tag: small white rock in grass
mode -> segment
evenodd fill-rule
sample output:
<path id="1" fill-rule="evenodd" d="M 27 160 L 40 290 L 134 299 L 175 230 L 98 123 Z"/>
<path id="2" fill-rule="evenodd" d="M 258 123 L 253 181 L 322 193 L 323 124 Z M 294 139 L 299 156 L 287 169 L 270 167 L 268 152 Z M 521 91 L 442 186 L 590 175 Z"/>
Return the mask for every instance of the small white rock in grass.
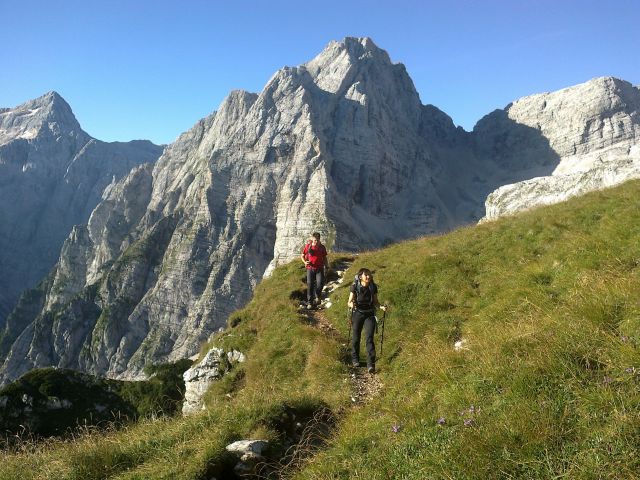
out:
<path id="1" fill-rule="evenodd" d="M 267 446 L 269 442 L 265 440 L 240 440 L 232 443 L 226 446 L 226 450 L 230 452 L 238 454 L 240 456 L 250 453 L 250 454 L 261 455 L 262 451 Z"/>
<path id="2" fill-rule="evenodd" d="M 333 303 L 329 301 L 324 305 L 325 307 L 326 308 L 331 308 L 332 304 Z"/>
<path id="3" fill-rule="evenodd" d="M 454 350 L 457 352 L 468 349 L 467 345 L 467 341 L 466 339 L 462 339 L 457 341 L 454 343 Z"/>

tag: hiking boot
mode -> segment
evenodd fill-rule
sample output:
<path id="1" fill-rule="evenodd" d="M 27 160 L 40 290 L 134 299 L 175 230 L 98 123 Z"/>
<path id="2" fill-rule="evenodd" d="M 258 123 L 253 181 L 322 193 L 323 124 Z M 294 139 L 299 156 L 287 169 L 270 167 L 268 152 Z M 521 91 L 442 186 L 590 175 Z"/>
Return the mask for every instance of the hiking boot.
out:
<path id="1" fill-rule="evenodd" d="M 369 366 L 367 370 L 369 374 L 374 374 L 375 372 L 375 366 Z"/>

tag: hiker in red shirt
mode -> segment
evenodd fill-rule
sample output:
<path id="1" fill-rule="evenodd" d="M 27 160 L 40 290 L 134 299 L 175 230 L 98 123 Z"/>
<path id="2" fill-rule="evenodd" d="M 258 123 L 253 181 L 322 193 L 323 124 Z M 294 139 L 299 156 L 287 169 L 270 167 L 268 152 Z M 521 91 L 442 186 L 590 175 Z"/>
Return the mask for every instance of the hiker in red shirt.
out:
<path id="1" fill-rule="evenodd" d="M 301 258 L 305 265 L 307 274 L 307 309 L 311 309 L 316 305 L 320 305 L 322 296 L 322 291 L 325 281 L 325 268 L 329 268 L 327 253 L 325 246 L 320 241 L 320 233 L 314 232 L 302 251 Z"/>

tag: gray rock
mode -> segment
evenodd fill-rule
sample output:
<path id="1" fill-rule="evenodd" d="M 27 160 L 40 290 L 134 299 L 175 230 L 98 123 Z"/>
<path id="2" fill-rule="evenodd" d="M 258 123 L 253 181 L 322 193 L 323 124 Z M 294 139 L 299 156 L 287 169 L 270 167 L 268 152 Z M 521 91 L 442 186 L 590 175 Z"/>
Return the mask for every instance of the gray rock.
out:
<path id="1" fill-rule="evenodd" d="M 232 443 L 226 446 L 226 451 L 236 454 L 240 457 L 249 454 L 258 455 L 262 455 L 263 450 L 267 447 L 269 442 L 265 440 L 241 440 Z"/>
<path id="2" fill-rule="evenodd" d="M 244 354 L 236 350 L 227 353 L 222 349 L 213 347 L 200 362 L 194 365 L 183 374 L 185 385 L 185 393 L 182 411 L 183 415 L 189 415 L 203 410 L 206 408 L 203 401 L 203 397 L 211 385 L 216 381 L 220 379 L 232 368 L 234 364 L 244 362 L 245 358 Z"/>
<path id="3" fill-rule="evenodd" d="M 227 358 L 228 362 L 232 365 L 236 363 L 243 363 L 246 359 L 245 355 L 243 353 L 236 350 L 232 350 L 232 351 L 227 353 Z"/>
<path id="4" fill-rule="evenodd" d="M 541 177 L 501 187 L 488 196 L 486 204 L 486 218 L 481 221 L 493 220 L 502 216 L 512 214 L 535 207 L 559 203 L 572 197 L 582 195 L 589 192 L 615 186 L 632 179 L 640 178 L 640 158 L 638 146 L 631 148 L 629 156 L 610 162 L 606 165 L 593 168 L 586 171 Z"/>
<path id="5" fill-rule="evenodd" d="M 251 475 L 255 473 L 256 465 L 265 461 L 265 457 L 262 454 L 267 447 L 269 442 L 265 440 L 240 440 L 242 441 L 237 441 L 227 446 L 226 450 L 237 455 L 241 459 L 234 467 L 234 471 L 239 477 Z"/>
<path id="6" fill-rule="evenodd" d="M 212 348 L 206 355 L 203 360 L 186 371 L 183 376 L 185 382 L 192 382 L 196 380 L 212 378 L 220 378 L 226 369 L 226 365 L 224 362 L 225 354 L 223 349 L 216 348 Z"/>

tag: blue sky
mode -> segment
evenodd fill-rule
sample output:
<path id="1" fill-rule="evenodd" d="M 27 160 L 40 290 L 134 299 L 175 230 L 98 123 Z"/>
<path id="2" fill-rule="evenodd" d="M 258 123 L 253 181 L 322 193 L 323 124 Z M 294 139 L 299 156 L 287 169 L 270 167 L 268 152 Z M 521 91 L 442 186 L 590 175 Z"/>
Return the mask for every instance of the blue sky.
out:
<path id="1" fill-rule="evenodd" d="M 154 1 L 0 0 L 0 65 L 0 107 L 12 107 L 55 89 L 69 102 L 84 130 L 102 141 L 145 139 L 168 144 L 200 119 L 215 110 L 231 89 L 243 89 L 259 93 L 277 68 L 305 63 L 319 53 L 328 42 L 350 36 L 369 36 L 397 62 L 405 63 L 424 104 L 434 104 L 451 116 L 454 122 L 468 130 L 484 115 L 522 96 L 571 86 L 599 76 L 610 75 L 640 84 L 640 1 L 562 0 L 391 1 L 353 0 L 312 2 L 292 1 Z"/>

